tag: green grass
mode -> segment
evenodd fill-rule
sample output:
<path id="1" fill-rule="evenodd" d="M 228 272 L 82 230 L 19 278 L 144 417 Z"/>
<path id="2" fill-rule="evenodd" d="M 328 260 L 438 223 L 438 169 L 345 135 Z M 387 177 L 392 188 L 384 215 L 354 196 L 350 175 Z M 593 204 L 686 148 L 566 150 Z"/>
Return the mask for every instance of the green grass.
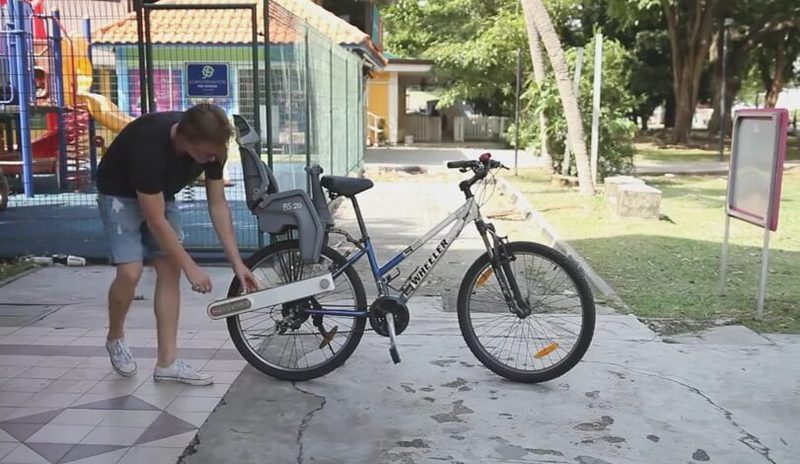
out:
<path id="1" fill-rule="evenodd" d="M 610 214 L 602 194 L 589 198 L 581 198 L 576 191 L 551 186 L 546 175 L 540 172 L 524 172 L 518 178 L 508 177 L 526 195 L 529 200 L 578 251 L 604 279 L 610 283 L 635 314 L 643 317 L 705 320 L 733 319 L 756 330 L 800 333 L 800 287 L 796 278 L 800 256 L 800 170 L 785 171 L 779 228 L 772 236 L 769 264 L 768 293 L 764 318 L 760 321 L 754 317 L 761 263 L 762 229 L 736 220 L 732 220 L 729 277 L 725 297 L 718 294 L 720 259 L 724 227 L 725 178 L 717 176 L 697 177 L 678 176 L 672 179 L 642 177 L 646 182 L 662 190 L 661 220 L 617 219 Z"/>
<path id="2" fill-rule="evenodd" d="M 32 263 L 24 261 L 0 261 L 0 282 L 19 274 L 29 269 L 36 267 L 36 265 Z"/>
<path id="3" fill-rule="evenodd" d="M 709 144 L 703 144 L 703 146 L 687 147 L 664 146 L 651 139 L 643 139 L 634 145 L 636 149 L 635 161 L 640 162 L 682 162 L 705 161 L 715 161 L 719 160 L 719 153 L 717 149 L 709 149 Z M 800 139 L 796 136 L 790 136 L 787 145 L 787 151 L 786 158 L 789 160 L 800 160 Z M 730 141 L 724 151 L 724 161 L 729 161 L 730 153 Z"/>

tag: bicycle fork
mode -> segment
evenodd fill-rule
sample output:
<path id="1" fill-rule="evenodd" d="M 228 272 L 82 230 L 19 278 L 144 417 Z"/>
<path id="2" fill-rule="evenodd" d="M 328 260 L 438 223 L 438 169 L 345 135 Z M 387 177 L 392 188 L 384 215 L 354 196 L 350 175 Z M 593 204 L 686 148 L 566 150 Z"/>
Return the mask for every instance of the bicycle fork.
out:
<path id="1" fill-rule="evenodd" d="M 498 236 L 492 224 L 486 224 L 481 220 L 476 223 L 479 231 L 490 254 L 491 267 L 497 279 L 502 293 L 510 311 L 522 319 L 532 314 L 532 309 L 522 295 L 516 278 L 511 267 L 511 262 L 515 259 L 509 256 L 505 244 L 506 238 Z M 491 245 L 486 235 L 491 235 L 492 240 Z"/>

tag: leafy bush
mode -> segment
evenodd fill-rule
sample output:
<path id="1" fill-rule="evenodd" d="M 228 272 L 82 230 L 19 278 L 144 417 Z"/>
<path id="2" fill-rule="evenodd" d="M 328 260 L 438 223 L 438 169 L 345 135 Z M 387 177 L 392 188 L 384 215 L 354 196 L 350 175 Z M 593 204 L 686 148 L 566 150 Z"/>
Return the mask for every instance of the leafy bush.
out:
<path id="1" fill-rule="evenodd" d="M 638 129 L 632 117 L 641 101 L 628 92 L 631 80 L 635 78 L 631 73 L 634 57 L 619 42 L 606 38 L 603 42 L 603 54 L 600 119 L 598 181 L 610 175 L 630 172 L 633 166 L 634 147 L 633 142 Z M 523 95 L 520 136 L 520 146 L 541 146 L 539 127 L 539 115 L 543 113 L 548 119 L 547 140 L 555 172 L 561 172 L 567 139 L 567 126 L 561 101 L 553 74 L 548 70 L 547 79 L 539 86 L 531 79 L 527 84 L 527 90 Z M 584 124 L 587 150 L 591 145 L 591 129 L 594 69 L 594 38 L 585 48 L 580 85 L 579 104 Z M 566 51 L 569 69 L 574 72 L 577 55 L 576 48 Z M 514 143 L 517 128 L 512 124 L 506 135 L 506 139 Z M 574 161 L 570 168 L 569 175 L 577 175 Z"/>

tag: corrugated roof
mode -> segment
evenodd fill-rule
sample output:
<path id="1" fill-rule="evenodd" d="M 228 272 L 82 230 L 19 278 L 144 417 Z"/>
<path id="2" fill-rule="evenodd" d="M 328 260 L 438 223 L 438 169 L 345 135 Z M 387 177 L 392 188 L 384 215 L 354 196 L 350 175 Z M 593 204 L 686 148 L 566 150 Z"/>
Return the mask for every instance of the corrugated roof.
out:
<path id="1" fill-rule="evenodd" d="M 152 11 L 150 15 L 150 31 L 152 44 L 250 44 L 252 40 L 251 14 L 248 10 L 169 9 Z M 386 62 L 374 46 L 369 35 L 309 0 L 270 0 L 270 42 L 282 44 L 298 43 L 304 40 L 304 27 L 306 23 L 337 44 L 362 48 L 380 62 Z M 93 38 L 94 44 L 123 45 L 135 45 L 138 40 L 136 14 L 129 14 L 124 18 L 100 29 Z M 264 28 L 263 2 L 251 0 L 225 0 L 226 5 L 232 3 L 257 6 L 257 24 L 259 37 L 263 38 Z M 162 0 L 156 5 L 220 4 L 220 0 Z"/>

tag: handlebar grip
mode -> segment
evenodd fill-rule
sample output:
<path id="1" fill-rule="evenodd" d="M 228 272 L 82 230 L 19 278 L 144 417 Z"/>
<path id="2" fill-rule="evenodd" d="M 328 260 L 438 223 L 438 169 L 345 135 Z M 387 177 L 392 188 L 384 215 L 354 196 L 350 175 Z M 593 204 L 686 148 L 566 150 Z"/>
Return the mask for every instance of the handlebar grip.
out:
<path id="1" fill-rule="evenodd" d="M 469 168 L 473 166 L 474 165 L 474 161 L 466 160 L 461 160 L 457 161 L 451 161 L 447 162 L 447 168 L 452 169 Z"/>

